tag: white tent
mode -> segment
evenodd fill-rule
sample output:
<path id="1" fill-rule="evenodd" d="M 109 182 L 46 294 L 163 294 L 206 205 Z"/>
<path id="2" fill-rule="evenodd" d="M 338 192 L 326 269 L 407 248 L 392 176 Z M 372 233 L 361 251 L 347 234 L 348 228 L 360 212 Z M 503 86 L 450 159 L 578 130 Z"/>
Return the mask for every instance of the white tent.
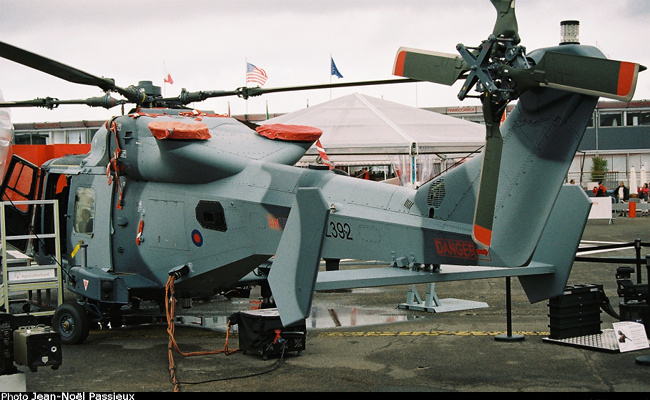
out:
<path id="1" fill-rule="evenodd" d="M 404 172 L 413 177 L 408 179 L 414 183 L 416 170 L 425 164 L 432 163 L 423 159 L 434 157 L 438 163 L 442 160 L 463 158 L 479 150 L 485 141 L 485 127 L 476 123 L 360 94 L 355 93 L 261 122 L 260 124 L 282 124 L 314 126 L 324 131 L 320 141 L 332 162 L 336 165 L 397 165 L 396 159 L 403 158 Z M 313 146 L 302 160 L 306 162 L 313 161 L 319 154 Z"/>

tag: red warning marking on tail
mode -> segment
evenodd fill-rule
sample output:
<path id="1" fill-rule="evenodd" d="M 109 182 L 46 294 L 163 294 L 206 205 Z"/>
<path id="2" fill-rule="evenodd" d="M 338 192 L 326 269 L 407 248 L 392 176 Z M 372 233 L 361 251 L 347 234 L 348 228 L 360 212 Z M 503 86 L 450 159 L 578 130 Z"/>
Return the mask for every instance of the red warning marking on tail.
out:
<path id="1" fill-rule="evenodd" d="M 492 231 L 489 229 L 480 226 L 475 224 L 474 227 L 473 234 L 476 241 L 488 247 L 490 246 L 491 241 Z"/>
<path id="2" fill-rule="evenodd" d="M 433 240 L 436 252 L 440 256 L 444 257 L 459 258 L 469 260 L 489 260 L 490 258 L 489 252 L 487 249 L 477 248 L 477 244 L 470 240 L 459 240 L 437 238 Z"/>
<path id="3" fill-rule="evenodd" d="M 617 94 L 621 96 L 627 96 L 633 88 L 636 69 L 636 64 L 628 62 L 621 62 L 618 81 Z"/>
<path id="4" fill-rule="evenodd" d="M 408 52 L 404 51 L 400 51 L 402 52 L 399 52 L 395 63 L 394 68 L 393 74 L 397 76 L 404 76 L 403 73 L 406 54 Z"/>

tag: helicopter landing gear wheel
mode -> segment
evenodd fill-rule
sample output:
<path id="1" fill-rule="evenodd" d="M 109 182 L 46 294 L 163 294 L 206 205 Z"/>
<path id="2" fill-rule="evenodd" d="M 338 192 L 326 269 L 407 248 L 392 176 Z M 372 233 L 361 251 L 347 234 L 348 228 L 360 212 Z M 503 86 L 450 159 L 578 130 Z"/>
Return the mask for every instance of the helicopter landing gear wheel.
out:
<path id="1" fill-rule="evenodd" d="M 83 307 L 77 303 L 72 304 L 62 304 L 57 309 L 52 320 L 52 324 L 55 331 L 59 333 L 62 344 L 78 344 L 83 342 L 87 337 L 89 333 L 89 318 Z"/>

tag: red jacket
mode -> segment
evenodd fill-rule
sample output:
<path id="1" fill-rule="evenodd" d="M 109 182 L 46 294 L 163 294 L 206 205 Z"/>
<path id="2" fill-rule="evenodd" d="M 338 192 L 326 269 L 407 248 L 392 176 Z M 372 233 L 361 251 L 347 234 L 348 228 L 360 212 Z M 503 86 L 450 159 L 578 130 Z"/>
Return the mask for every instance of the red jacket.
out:
<path id="1" fill-rule="evenodd" d="M 593 189 L 593 193 L 594 193 L 596 197 L 601 197 L 606 196 L 606 190 L 607 190 L 605 186 L 601 184 Z"/>

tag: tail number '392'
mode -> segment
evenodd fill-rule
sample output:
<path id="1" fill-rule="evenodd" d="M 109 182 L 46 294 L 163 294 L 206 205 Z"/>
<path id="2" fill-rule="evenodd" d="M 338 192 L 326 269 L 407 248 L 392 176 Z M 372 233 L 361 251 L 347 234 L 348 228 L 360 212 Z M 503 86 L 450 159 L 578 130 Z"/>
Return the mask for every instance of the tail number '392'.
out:
<path id="1" fill-rule="evenodd" d="M 348 223 L 344 223 L 336 222 L 338 223 L 330 222 L 328 228 L 327 227 L 326 237 L 337 238 L 342 239 L 353 240 L 351 233 L 351 228 Z"/>

